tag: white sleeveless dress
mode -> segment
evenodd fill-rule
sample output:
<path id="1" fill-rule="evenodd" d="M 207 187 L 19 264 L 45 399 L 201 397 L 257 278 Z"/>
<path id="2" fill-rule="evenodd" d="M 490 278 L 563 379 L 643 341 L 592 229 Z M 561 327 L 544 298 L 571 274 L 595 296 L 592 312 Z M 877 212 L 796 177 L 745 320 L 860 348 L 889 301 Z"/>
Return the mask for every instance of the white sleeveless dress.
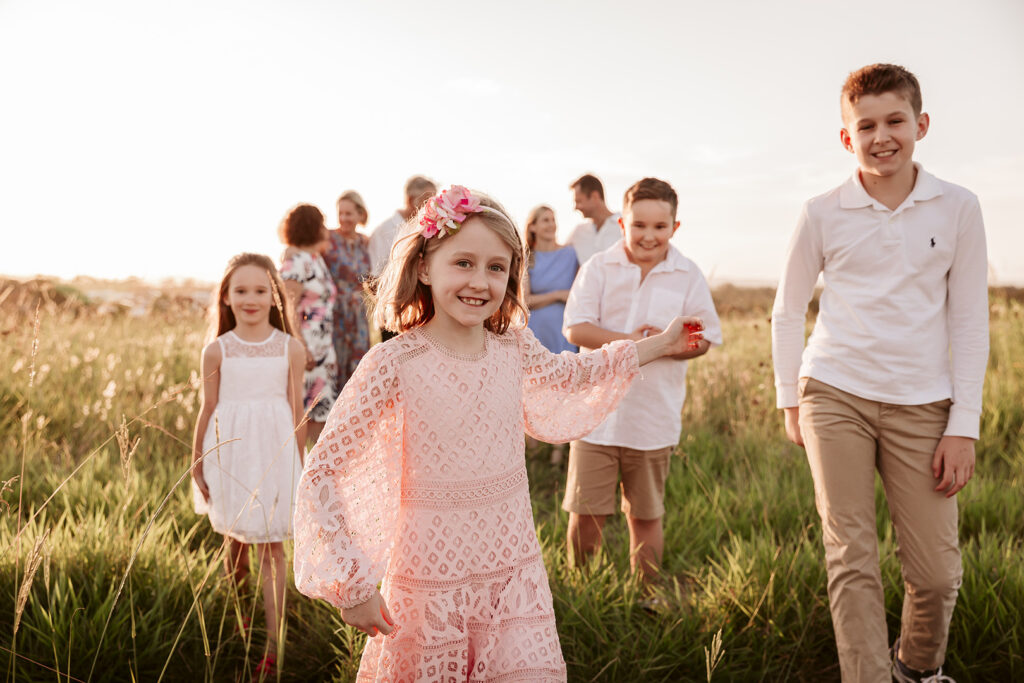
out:
<path id="1" fill-rule="evenodd" d="M 204 462 L 203 471 L 211 495 L 208 505 L 193 483 L 193 493 L 196 511 L 209 517 L 215 531 L 245 543 L 278 542 L 292 537 L 292 519 L 296 487 L 301 474 L 301 465 L 295 440 L 292 412 L 287 396 L 288 376 L 288 335 L 275 329 L 265 341 L 253 343 L 244 341 L 231 330 L 217 338 L 222 352 L 218 402 L 203 439 Z"/>

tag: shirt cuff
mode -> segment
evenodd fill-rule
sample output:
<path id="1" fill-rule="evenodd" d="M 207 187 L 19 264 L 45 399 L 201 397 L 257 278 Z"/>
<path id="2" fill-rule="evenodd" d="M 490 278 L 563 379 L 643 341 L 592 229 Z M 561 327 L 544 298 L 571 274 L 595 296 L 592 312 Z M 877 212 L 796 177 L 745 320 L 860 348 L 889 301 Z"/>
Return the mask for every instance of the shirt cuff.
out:
<path id="1" fill-rule="evenodd" d="M 777 407 L 781 409 L 798 406 L 799 400 L 799 392 L 797 383 L 776 383 Z"/>
<path id="2" fill-rule="evenodd" d="M 975 439 L 979 439 L 980 427 L 980 412 L 954 403 L 951 407 L 944 436 L 957 436 Z"/>

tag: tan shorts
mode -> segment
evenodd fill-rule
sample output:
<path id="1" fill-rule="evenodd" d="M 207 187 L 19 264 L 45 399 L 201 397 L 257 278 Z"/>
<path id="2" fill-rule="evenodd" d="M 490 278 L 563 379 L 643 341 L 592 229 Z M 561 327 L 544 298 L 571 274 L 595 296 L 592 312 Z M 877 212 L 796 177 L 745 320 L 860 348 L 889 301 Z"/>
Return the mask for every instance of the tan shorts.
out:
<path id="1" fill-rule="evenodd" d="M 646 451 L 614 446 L 597 445 L 582 441 L 573 441 L 570 446 L 566 493 L 562 506 L 564 510 L 577 514 L 605 516 L 615 513 L 615 491 L 621 474 L 622 512 L 635 519 L 652 520 L 664 516 L 664 489 L 674 447 Z"/>

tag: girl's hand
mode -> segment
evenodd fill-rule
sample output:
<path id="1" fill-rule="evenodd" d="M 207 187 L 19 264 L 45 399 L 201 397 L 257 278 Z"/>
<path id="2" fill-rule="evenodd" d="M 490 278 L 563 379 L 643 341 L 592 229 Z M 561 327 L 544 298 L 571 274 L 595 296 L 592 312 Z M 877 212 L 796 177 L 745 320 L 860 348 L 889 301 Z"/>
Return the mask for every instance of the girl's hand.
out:
<path id="1" fill-rule="evenodd" d="M 703 339 L 703 323 L 698 317 L 681 316 L 674 319 L 665 331 L 639 339 L 636 343 L 637 347 L 639 364 L 643 365 L 654 360 L 665 357 L 678 357 L 682 354 L 689 352 L 690 356 L 681 356 L 685 358 L 700 354 L 701 343 Z M 646 326 L 641 326 L 638 331 L 644 330 Z"/>
<path id="2" fill-rule="evenodd" d="M 203 497 L 205 502 L 209 504 L 210 498 L 209 489 L 203 474 L 203 465 L 202 461 L 197 461 L 193 466 L 192 475 L 198 489 Z"/>
<path id="3" fill-rule="evenodd" d="M 374 637 L 380 633 L 387 635 L 391 634 L 396 628 L 382 596 L 379 591 L 375 591 L 373 595 L 368 601 L 350 608 L 342 608 L 341 613 L 342 619 L 348 624 L 364 632 L 370 637 Z"/>

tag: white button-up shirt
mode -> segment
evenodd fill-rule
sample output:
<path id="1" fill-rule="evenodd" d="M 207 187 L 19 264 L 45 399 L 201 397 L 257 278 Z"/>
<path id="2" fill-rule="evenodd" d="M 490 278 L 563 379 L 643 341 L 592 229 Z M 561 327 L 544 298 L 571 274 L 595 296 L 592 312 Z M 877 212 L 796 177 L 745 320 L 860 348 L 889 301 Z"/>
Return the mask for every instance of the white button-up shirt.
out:
<path id="1" fill-rule="evenodd" d="M 962 187 L 939 180 L 917 165 L 917 179 L 911 194 L 893 211 L 872 198 L 861 184 L 858 172 L 840 187 L 806 202 L 791 242 L 771 318 L 778 408 L 797 406 L 799 377 L 811 377 L 862 398 L 896 405 L 917 405 L 952 398 L 953 402 L 945 434 L 978 437 L 983 383 L 989 349 L 986 239 L 977 196 Z M 824 286 L 814 331 L 804 348 L 806 310 L 819 274 L 823 272 Z"/>
<path id="2" fill-rule="evenodd" d="M 587 221 L 576 226 L 570 236 L 569 241 L 576 251 L 578 262 L 582 265 L 594 255 L 605 250 L 613 245 L 622 238 L 622 231 L 618 221 L 622 214 L 612 213 L 602 224 L 599 230 L 592 221 Z"/>
<path id="3" fill-rule="evenodd" d="M 373 274 L 380 275 L 381 271 L 386 264 L 390 256 L 390 252 L 400 228 L 405 220 L 397 210 L 395 214 L 380 224 L 370 233 L 368 250 Z"/>
<path id="4" fill-rule="evenodd" d="M 716 345 L 722 342 L 720 324 L 706 280 L 698 267 L 671 245 L 664 261 L 656 265 L 641 282 L 640 266 L 629 262 L 623 242 L 622 239 L 610 248 L 597 254 L 582 266 L 571 289 L 564 313 L 564 329 L 580 323 L 591 323 L 604 329 L 619 332 L 631 332 L 646 323 L 664 329 L 677 315 L 699 316 L 705 325 L 704 338 Z M 651 450 L 678 445 L 681 432 L 681 412 L 685 398 L 687 361 L 663 358 L 645 365 L 616 410 L 583 440 L 593 444 L 625 447 L 642 450 Z"/>

